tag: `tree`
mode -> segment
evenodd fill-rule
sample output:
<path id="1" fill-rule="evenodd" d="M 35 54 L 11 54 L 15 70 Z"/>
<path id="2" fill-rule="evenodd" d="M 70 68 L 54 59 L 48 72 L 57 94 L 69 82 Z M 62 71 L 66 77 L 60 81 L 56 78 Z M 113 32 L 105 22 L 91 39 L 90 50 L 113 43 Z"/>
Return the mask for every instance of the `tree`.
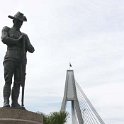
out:
<path id="1" fill-rule="evenodd" d="M 54 112 L 49 115 L 44 116 L 46 115 L 44 115 L 43 120 L 44 124 L 65 124 L 63 123 L 67 122 L 68 113 L 67 112 L 63 112 L 59 111 L 61 112 Z"/>

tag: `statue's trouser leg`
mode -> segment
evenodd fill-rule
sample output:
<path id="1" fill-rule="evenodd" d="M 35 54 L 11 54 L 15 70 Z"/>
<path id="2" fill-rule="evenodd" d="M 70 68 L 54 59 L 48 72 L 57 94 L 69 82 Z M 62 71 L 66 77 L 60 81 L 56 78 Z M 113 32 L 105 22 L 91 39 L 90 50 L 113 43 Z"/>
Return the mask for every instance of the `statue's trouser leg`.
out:
<path id="1" fill-rule="evenodd" d="M 4 106 L 5 107 L 10 107 L 9 103 L 9 99 L 11 90 L 11 85 L 7 84 L 5 84 L 3 90 L 4 103 L 3 107 Z"/>
<path id="2" fill-rule="evenodd" d="M 4 103 L 4 107 L 10 107 L 9 103 L 9 99 L 11 91 L 12 77 L 14 73 L 14 62 L 12 61 L 5 61 L 4 64 L 4 74 L 5 84 L 3 90 Z"/>
<path id="3" fill-rule="evenodd" d="M 12 107 L 16 107 L 17 108 L 21 106 L 18 104 L 18 99 L 20 91 L 20 84 L 21 78 L 21 74 L 20 70 L 21 72 L 20 67 L 21 66 L 17 65 L 14 73 L 14 82 L 12 90 Z"/>
<path id="4" fill-rule="evenodd" d="M 18 100 L 20 89 L 20 84 L 17 84 L 15 83 L 12 89 L 12 107 L 20 107 L 19 103 L 18 105 Z"/>

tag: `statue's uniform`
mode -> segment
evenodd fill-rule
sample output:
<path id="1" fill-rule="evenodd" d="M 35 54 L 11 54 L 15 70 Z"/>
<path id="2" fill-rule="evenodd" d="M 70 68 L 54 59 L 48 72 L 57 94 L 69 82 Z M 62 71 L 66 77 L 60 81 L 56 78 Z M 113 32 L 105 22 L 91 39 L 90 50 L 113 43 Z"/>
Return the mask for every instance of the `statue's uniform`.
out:
<path id="1" fill-rule="evenodd" d="M 14 77 L 14 81 L 12 91 L 12 105 L 13 107 L 17 105 L 15 104 L 18 104 L 18 99 L 20 87 L 21 77 L 21 69 L 22 59 L 24 55 L 24 50 L 23 48 L 24 44 L 22 43 L 25 43 L 25 57 L 27 51 L 32 52 L 30 53 L 34 52 L 34 48 L 31 44 L 27 35 L 21 32 L 18 29 L 18 31 L 13 28 L 8 28 L 10 27 L 5 26 L 2 31 L 2 36 L 1 38 L 3 43 L 7 45 L 7 50 L 6 55 L 5 55 L 3 64 L 4 66 L 4 75 L 5 83 L 3 91 L 4 101 L 4 106 L 8 105 L 9 103 L 9 99 L 11 91 L 11 87 L 13 75 Z M 23 34 L 24 36 L 24 37 L 21 42 L 20 40 L 18 43 L 14 41 L 10 40 L 8 40 L 8 37 L 13 39 L 17 39 Z M 26 56 L 25 58 L 25 65 L 26 63 Z M 24 42 L 22 41 L 25 40 Z"/>

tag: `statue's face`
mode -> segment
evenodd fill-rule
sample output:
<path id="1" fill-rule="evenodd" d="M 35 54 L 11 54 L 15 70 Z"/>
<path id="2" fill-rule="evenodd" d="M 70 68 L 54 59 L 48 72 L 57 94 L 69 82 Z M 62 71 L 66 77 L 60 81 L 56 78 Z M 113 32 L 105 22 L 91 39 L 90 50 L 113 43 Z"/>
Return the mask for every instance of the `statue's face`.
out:
<path id="1" fill-rule="evenodd" d="M 16 28 L 20 29 L 23 23 L 24 22 L 16 19 L 14 20 L 13 21 L 13 22 L 16 27 Z"/>

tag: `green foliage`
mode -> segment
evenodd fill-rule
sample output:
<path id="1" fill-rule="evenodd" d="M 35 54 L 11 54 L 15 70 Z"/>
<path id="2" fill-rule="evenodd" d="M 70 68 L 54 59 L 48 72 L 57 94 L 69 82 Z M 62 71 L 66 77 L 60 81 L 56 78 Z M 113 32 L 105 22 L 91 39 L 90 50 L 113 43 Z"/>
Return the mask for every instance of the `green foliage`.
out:
<path id="1" fill-rule="evenodd" d="M 68 115 L 67 112 L 63 112 L 59 111 L 61 112 L 54 112 L 47 116 L 44 115 L 43 119 L 43 123 L 46 124 L 64 124 L 67 120 Z"/>

